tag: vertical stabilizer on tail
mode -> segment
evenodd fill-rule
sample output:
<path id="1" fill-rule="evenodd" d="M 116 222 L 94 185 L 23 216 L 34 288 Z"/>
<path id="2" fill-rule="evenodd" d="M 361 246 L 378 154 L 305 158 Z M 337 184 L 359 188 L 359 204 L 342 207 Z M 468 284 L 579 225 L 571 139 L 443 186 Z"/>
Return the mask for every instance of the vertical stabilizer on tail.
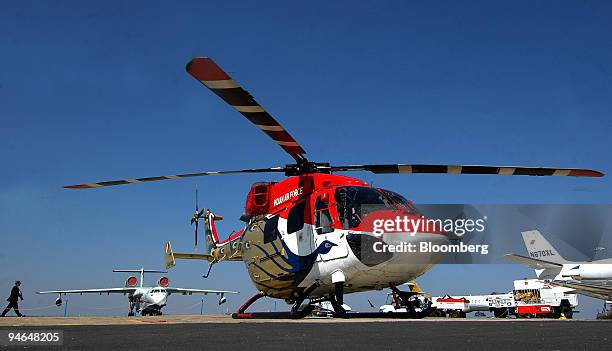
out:
<path id="1" fill-rule="evenodd" d="M 144 277 L 145 273 L 160 273 L 165 274 L 163 273 L 168 273 L 167 271 L 157 270 L 150 270 L 142 268 L 138 269 L 114 269 L 113 272 L 120 273 L 139 273 L 140 275 L 140 287 L 144 287 L 143 286 Z"/>
<path id="2" fill-rule="evenodd" d="M 204 214 L 205 226 L 205 254 L 213 254 L 213 250 L 217 248 L 219 241 L 215 225 L 215 219 L 220 220 L 221 218 L 220 216 L 216 216 L 207 208 Z"/>
<path id="3" fill-rule="evenodd" d="M 559 264 L 569 263 L 558 252 L 543 236 L 538 230 L 533 230 L 522 232 L 523 238 L 529 257 Z"/>

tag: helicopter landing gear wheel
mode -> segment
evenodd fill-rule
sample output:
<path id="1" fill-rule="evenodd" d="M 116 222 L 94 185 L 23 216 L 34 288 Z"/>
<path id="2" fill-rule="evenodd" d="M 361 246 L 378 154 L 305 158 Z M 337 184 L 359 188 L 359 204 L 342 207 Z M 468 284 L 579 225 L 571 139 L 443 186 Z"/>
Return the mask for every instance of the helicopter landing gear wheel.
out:
<path id="1" fill-rule="evenodd" d="M 329 299 L 332 306 L 334 310 L 334 317 L 346 317 L 346 311 L 343 306 L 344 282 L 338 282 L 334 283 L 335 289 L 335 294 L 330 295 Z"/>

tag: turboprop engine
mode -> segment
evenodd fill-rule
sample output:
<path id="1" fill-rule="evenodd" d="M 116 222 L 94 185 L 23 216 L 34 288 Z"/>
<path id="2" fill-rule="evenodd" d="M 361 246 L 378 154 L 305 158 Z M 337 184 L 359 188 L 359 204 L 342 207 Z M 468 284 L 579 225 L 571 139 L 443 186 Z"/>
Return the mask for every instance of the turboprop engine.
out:
<path id="1" fill-rule="evenodd" d="M 130 277 L 126 279 L 125 286 L 128 287 L 136 287 L 138 283 L 138 279 L 134 276 L 130 276 Z"/>
<path id="2" fill-rule="evenodd" d="M 169 286 L 169 280 L 166 276 L 162 277 L 157 281 L 158 286 L 165 287 Z"/>

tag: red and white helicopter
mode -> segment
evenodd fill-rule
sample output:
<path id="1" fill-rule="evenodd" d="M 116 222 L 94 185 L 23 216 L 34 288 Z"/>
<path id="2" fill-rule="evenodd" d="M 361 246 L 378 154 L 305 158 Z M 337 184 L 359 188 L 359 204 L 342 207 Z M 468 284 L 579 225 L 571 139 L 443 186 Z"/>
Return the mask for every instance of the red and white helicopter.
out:
<path id="1" fill-rule="evenodd" d="M 399 231 L 376 234 L 371 230 L 374 219 L 403 217 L 414 218 L 422 217 L 412 203 L 393 191 L 372 187 L 364 181 L 335 173 L 349 171 L 367 171 L 378 174 L 401 173 L 427 173 L 599 177 L 604 175 L 597 171 L 584 169 L 471 165 L 393 164 L 335 165 L 310 161 L 301 145 L 245 90 L 210 58 L 198 56 L 187 64 L 186 71 L 271 138 L 294 159 L 295 163 L 279 167 L 194 173 L 99 182 L 67 186 L 66 188 L 81 189 L 193 177 L 240 173 L 284 173 L 288 178 L 279 182 L 265 182 L 253 184 L 247 196 L 245 214 L 240 218 L 247 223 L 244 228 L 223 241 L 219 240 L 214 223 L 221 218 L 208 210 L 197 211 L 192 222 L 204 219 L 206 246 L 204 253 L 174 253 L 169 242 L 165 246 L 167 268 L 174 266 L 176 259 L 206 259 L 211 265 L 224 260 L 243 260 L 258 293 L 246 302 L 233 316 L 237 318 L 272 317 L 269 313 L 247 313 L 246 309 L 255 301 L 264 296 L 283 299 L 293 305 L 287 316 L 300 318 L 307 315 L 316 303 L 329 300 L 337 314 L 346 316 L 343 306 L 343 294 L 391 287 L 396 300 L 407 309 L 406 317 L 421 317 L 427 314 L 428 307 L 416 292 L 401 291 L 396 287 L 422 275 L 439 262 L 443 254 L 422 252 L 413 254 L 372 253 L 373 243 L 382 241 L 391 244 L 406 242 L 414 244 L 426 242 L 441 246 L 449 242 L 445 231 L 416 229 L 414 235 Z"/>

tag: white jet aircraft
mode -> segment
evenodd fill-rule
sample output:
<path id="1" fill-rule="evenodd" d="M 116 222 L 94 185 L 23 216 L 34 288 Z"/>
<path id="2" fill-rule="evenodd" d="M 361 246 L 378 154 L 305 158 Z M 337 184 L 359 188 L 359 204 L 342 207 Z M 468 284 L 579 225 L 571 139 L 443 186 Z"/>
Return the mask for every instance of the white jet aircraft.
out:
<path id="1" fill-rule="evenodd" d="M 587 261 L 579 262 L 565 260 L 552 245 L 548 242 L 538 230 L 532 230 L 521 233 L 529 256 L 525 256 L 516 254 L 507 254 L 506 258 L 514 262 L 526 265 L 534 269 L 538 278 L 545 280 L 550 280 L 552 284 L 572 288 L 578 293 L 588 296 L 609 301 L 612 300 L 612 258 L 593 261 Z"/>
<path id="2" fill-rule="evenodd" d="M 226 302 L 225 294 L 236 294 L 239 292 L 229 291 L 180 288 L 169 287 L 169 279 L 164 276 L 158 280 L 156 286 L 150 287 L 143 287 L 144 273 L 167 273 L 167 271 L 147 270 L 142 268 L 137 270 L 123 269 L 112 270 L 115 272 L 119 272 L 140 273 L 140 283 L 135 276 L 128 277 L 125 283 L 125 287 L 117 288 L 90 289 L 74 290 L 62 290 L 42 291 L 37 294 L 60 294 L 56 301 L 56 305 L 60 306 L 62 303 L 61 296 L 69 294 L 100 293 L 100 295 L 105 294 L 118 293 L 127 295 L 129 302 L 129 309 L 128 316 L 135 316 L 134 309 L 143 316 L 150 315 L 162 315 L 161 309 L 167 304 L 167 299 L 169 295 L 174 294 L 191 295 L 195 293 L 220 295 L 219 305 Z"/>

